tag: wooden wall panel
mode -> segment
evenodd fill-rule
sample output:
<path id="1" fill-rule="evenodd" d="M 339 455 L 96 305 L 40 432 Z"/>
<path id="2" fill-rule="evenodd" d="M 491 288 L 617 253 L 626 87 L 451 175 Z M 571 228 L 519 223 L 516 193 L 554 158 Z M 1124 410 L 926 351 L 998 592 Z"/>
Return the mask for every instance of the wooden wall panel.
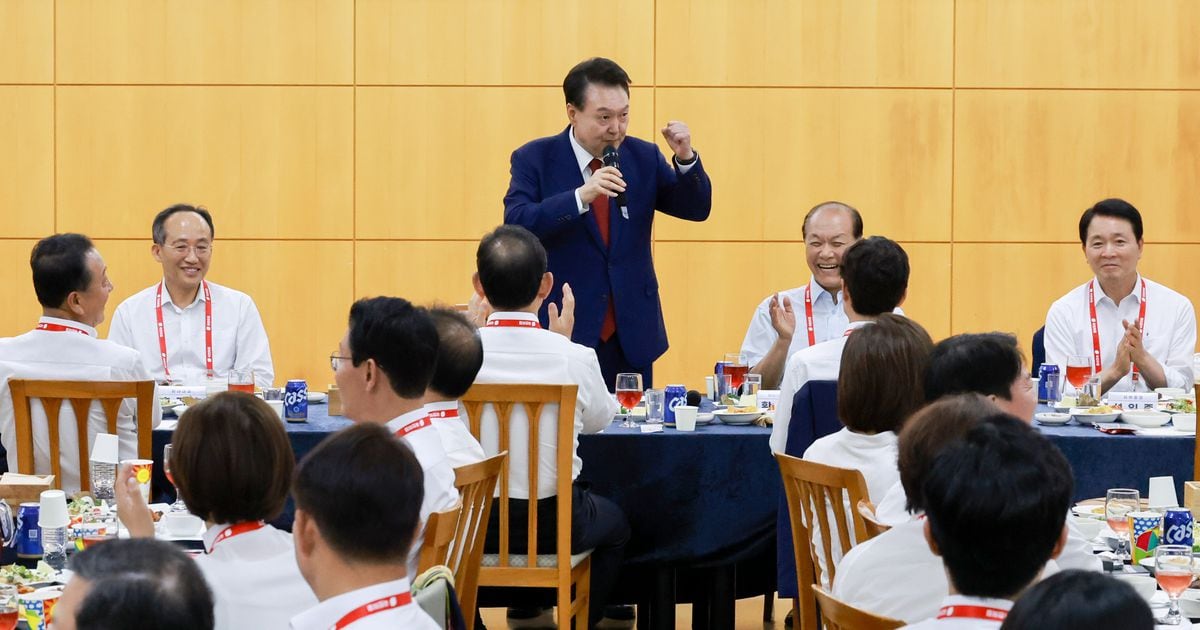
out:
<path id="1" fill-rule="evenodd" d="M 211 0 L 203 2 L 176 2 L 169 0 L 59 0 L 57 16 L 57 78 L 63 83 L 182 84 L 350 84 L 353 79 L 353 0 Z"/>
<path id="2" fill-rule="evenodd" d="M 1196 36 L 1196 26 L 1200 21 L 1200 5 L 1190 0 L 1156 0 L 1148 2 L 1130 2 L 1126 0 L 1071 0 L 1052 2 L 1041 0 L 969 0 L 957 2 L 956 81 L 958 86 L 1009 87 L 1150 88 L 1200 88 L 1200 40 Z"/>
<path id="3" fill-rule="evenodd" d="M 1077 241 L 1079 215 L 1101 198 L 1117 196 L 1127 199 L 1141 210 L 1146 220 L 1147 240 L 1200 242 L 1200 223 L 1194 219 L 1200 182 L 1200 92 L 1011 91 L 963 91 L 957 94 L 955 130 L 955 240 L 982 241 Z"/>
<path id="4" fill-rule="evenodd" d="M 361 241 L 356 244 L 355 273 L 356 299 L 383 295 L 401 297 L 418 304 L 427 305 L 435 303 L 450 305 L 468 302 L 473 291 L 472 276 L 475 271 L 475 252 L 479 241 Z"/>
<path id="5" fill-rule="evenodd" d="M 54 4 L 45 0 L 0 0 L 0 83 L 52 83 L 54 79 Z"/>
<path id="6" fill-rule="evenodd" d="M 14 336 L 32 330 L 41 312 L 32 283 L 31 271 L 28 263 L 30 253 L 37 240 L 12 239 L 0 241 L 0 288 L 5 294 L 6 308 L 0 309 L 0 337 Z"/>
<path id="7" fill-rule="evenodd" d="M 503 198 L 509 184 L 509 157 L 516 148 L 537 137 L 558 134 L 568 125 L 560 93 L 552 88 L 377 88 L 360 89 L 357 98 L 357 199 L 356 234 L 358 238 L 445 239 L 475 239 L 503 221 Z M 653 132 L 653 95 L 649 88 L 632 89 L 629 134 L 649 139 Z"/>
<path id="8" fill-rule="evenodd" d="M 0 237 L 42 237 L 54 232 L 54 196 L 53 181 L 54 165 L 53 88 L 49 86 L 0 86 Z"/>
<path id="9" fill-rule="evenodd" d="M 869 233 L 882 234 L 898 240 L 949 241 L 951 150 L 951 94 L 940 90 L 814 90 L 665 88 L 657 90 L 656 114 L 660 122 L 675 118 L 688 123 L 714 183 L 714 211 L 704 224 L 672 220 L 659 223 L 659 239 L 801 240 L 803 217 L 811 206 L 828 199 L 846 200 L 866 214 Z"/>
<path id="10" fill-rule="evenodd" d="M 348 88 L 209 87 L 66 87 L 58 89 L 58 214 L 60 227 L 103 237 L 143 238 L 156 211 L 180 201 L 205 205 L 217 216 L 217 238 L 348 238 L 352 235 L 353 181 L 353 92 Z"/>
<path id="11" fill-rule="evenodd" d="M 951 82 L 954 4 L 952 0 L 909 0 L 904 2 L 843 0 L 714 0 L 700 3 L 691 0 L 657 0 L 656 78 L 659 85 L 797 85 L 820 86 L 949 86 Z"/>
<path id="12" fill-rule="evenodd" d="M 483 2 L 472 0 L 360 0 L 357 4 L 357 82 L 364 84 L 440 85 L 526 85 L 559 86 L 572 65 L 594 55 L 612 58 L 626 70 L 635 85 L 653 85 L 653 3 L 640 0 L 618 0 L 601 5 L 585 0 L 499 0 Z"/>

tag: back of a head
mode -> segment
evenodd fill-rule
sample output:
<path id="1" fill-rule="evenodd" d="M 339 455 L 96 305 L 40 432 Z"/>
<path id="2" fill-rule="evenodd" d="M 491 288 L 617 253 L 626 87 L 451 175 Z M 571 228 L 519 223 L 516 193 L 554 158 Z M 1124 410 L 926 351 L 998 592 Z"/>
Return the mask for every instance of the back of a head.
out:
<path id="1" fill-rule="evenodd" d="M 887 313 L 880 316 L 875 323 L 856 329 L 847 339 L 842 356 L 838 381 L 838 416 L 850 430 L 868 433 L 899 430 L 905 420 L 923 404 L 923 382 L 933 344 L 927 332 L 916 322 L 905 317 Z"/>
<path id="2" fill-rule="evenodd" d="M 1095 628 L 1111 628 L 1123 630 L 1152 630 L 1155 626 L 1154 616 L 1149 606 L 1131 585 L 1116 578 L 1097 572 L 1081 570 L 1067 570 L 1048 577 L 1032 587 L 1018 599 L 1001 626 L 1001 630 L 1091 630 Z"/>
<path id="3" fill-rule="evenodd" d="M 502 225 L 483 237 L 477 250 L 477 271 L 485 296 L 494 310 L 511 311 L 523 309 L 531 304 L 536 298 L 544 275 L 547 270 L 547 255 L 543 246 L 536 236 L 523 227 L 512 225 Z"/>
<path id="4" fill-rule="evenodd" d="M 909 260 L 906 253 L 900 245 L 883 236 L 871 236 L 851 244 L 844 252 L 841 263 L 841 274 L 845 289 L 849 295 L 854 311 L 865 316 L 873 316 L 891 312 L 900 304 L 906 293 L 910 272 Z"/>
<path id="5" fill-rule="evenodd" d="M 325 543 L 349 563 L 368 564 L 404 564 L 419 521 L 419 511 L 423 497 L 423 471 L 413 452 L 400 440 L 396 439 L 381 425 L 361 423 L 342 430 L 324 440 L 302 460 L 297 468 L 293 489 L 296 506 L 315 522 Z"/>
<path id="6" fill-rule="evenodd" d="M 961 334 L 944 339 L 936 344 L 931 354 L 930 365 L 925 381 L 925 393 L 927 401 L 933 401 L 947 395 L 963 393 L 975 393 L 983 395 L 994 395 L 1005 400 L 1011 399 L 1011 388 L 1014 381 L 1024 373 L 1023 360 L 1016 338 L 1010 334 L 993 332 Z"/>
<path id="7" fill-rule="evenodd" d="M 1072 500 L 1073 478 L 1070 466 L 1058 448 L 1036 430 L 1012 416 L 1000 413 L 984 419 L 959 441 L 945 448 L 936 458 L 923 485 L 926 520 L 952 583 L 963 596 L 1011 598 L 1025 588 L 1042 570 L 1064 534 L 1064 522 Z"/>
<path id="8" fill-rule="evenodd" d="M 1143 240 L 1143 221 L 1140 212 L 1131 204 L 1123 199 L 1111 198 L 1100 201 L 1084 212 L 1081 216 L 1078 227 L 1081 244 L 1086 245 L 1088 230 L 1093 219 L 1099 216 L 1121 219 L 1129 222 L 1135 239 L 1139 242 Z"/>
<path id="9" fill-rule="evenodd" d="M 429 388 L 436 393 L 448 399 L 457 399 L 464 395 L 473 383 L 483 363 L 483 345 L 477 329 L 462 313 L 446 308 L 432 308 L 428 311 L 436 328 L 439 342 L 435 369 Z"/>
<path id="10" fill-rule="evenodd" d="M 87 266 L 87 255 L 95 246 L 88 237 L 81 234 L 66 233 L 52 235 L 41 240 L 34 246 L 30 258 L 33 284 L 39 303 L 45 308 L 57 308 L 62 306 L 70 292 L 87 290 L 92 279 Z"/>
<path id="11" fill-rule="evenodd" d="M 71 568 L 77 578 L 81 578 L 90 584 L 90 588 L 76 610 L 76 630 L 133 630 L 165 628 L 176 630 L 208 630 L 214 627 L 213 597 L 196 563 L 173 544 L 146 538 L 134 538 L 109 541 L 89 548 L 72 558 Z"/>
<path id="12" fill-rule="evenodd" d="M 253 395 L 240 392 L 222 392 L 191 407 L 181 418 L 173 436 L 172 471 L 179 491 L 192 514 L 211 522 L 224 524 L 273 519 L 282 512 L 288 495 L 295 464 L 294 454 L 286 433 L 275 412 L 264 402 Z"/>
<path id="13" fill-rule="evenodd" d="M 387 376 L 392 389 L 400 398 L 413 399 L 422 397 L 433 376 L 438 352 L 438 334 L 433 322 L 426 310 L 398 297 L 361 298 L 350 308 L 348 340 L 352 363 L 357 367 L 370 358 Z"/>
<path id="14" fill-rule="evenodd" d="M 627 73 L 615 62 L 609 59 L 600 57 L 595 57 L 583 61 L 572 68 L 564 78 L 563 87 L 565 102 L 581 110 L 585 108 L 585 94 L 588 85 L 596 85 L 608 87 L 621 87 L 628 94 L 631 81 Z"/>
<path id="15" fill-rule="evenodd" d="M 901 483 L 906 495 L 906 509 L 915 515 L 925 509 L 922 486 L 934 461 L 944 448 L 962 439 L 967 433 L 984 419 L 997 413 L 995 407 L 986 399 L 976 394 L 963 394 L 944 397 L 923 408 L 908 419 L 899 435 L 897 464 Z"/>

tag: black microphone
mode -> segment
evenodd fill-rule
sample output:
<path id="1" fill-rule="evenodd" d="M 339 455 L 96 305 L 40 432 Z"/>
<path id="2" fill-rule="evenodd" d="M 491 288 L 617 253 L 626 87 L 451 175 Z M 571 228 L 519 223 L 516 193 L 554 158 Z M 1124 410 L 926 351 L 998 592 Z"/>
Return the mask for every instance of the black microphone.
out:
<path id="1" fill-rule="evenodd" d="M 619 158 L 617 151 L 611 144 L 604 148 L 602 159 L 603 166 L 609 166 L 620 169 Z M 628 218 L 626 207 L 627 203 L 624 191 L 617 193 L 616 199 L 617 205 L 622 209 L 622 213 L 625 218 Z"/>

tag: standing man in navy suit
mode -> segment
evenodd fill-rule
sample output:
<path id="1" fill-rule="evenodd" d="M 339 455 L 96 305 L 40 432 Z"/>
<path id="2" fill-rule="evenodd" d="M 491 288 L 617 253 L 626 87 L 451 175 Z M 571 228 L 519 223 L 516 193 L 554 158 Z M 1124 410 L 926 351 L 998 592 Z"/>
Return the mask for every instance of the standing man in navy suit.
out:
<path id="1" fill-rule="evenodd" d="M 690 130 L 684 122 L 670 121 L 661 131 L 674 155 L 670 166 L 654 143 L 626 136 L 629 114 L 629 77 L 619 65 L 606 58 L 591 58 L 571 68 L 563 83 L 569 127 L 558 135 L 534 140 L 517 149 L 511 156 L 511 182 L 504 200 L 504 223 L 521 225 L 538 236 L 547 251 L 549 266 L 555 281 L 547 306 L 573 294 L 576 306 L 572 341 L 595 348 L 604 377 L 611 391 L 617 372 L 640 372 L 646 387 L 652 386 L 652 364 L 668 347 L 651 250 L 651 235 L 655 209 L 685 220 L 703 221 L 710 215 L 712 185 L 691 142 Z M 545 305 L 539 314 L 543 327 L 549 319 Z M 610 146 L 614 155 L 604 156 Z"/>

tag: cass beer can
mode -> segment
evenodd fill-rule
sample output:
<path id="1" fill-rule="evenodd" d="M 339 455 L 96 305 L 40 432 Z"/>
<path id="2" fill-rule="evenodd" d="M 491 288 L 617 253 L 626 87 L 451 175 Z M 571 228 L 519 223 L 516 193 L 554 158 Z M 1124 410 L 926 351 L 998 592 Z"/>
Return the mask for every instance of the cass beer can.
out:
<path id="1" fill-rule="evenodd" d="M 18 558 L 42 558 L 43 552 L 40 537 L 39 515 L 40 507 L 39 502 L 26 502 L 19 505 L 16 524 L 17 536 L 15 545 Z"/>
<path id="2" fill-rule="evenodd" d="M 285 388 L 284 397 L 285 420 L 293 422 L 298 422 L 305 421 L 307 417 L 308 402 L 307 401 L 307 384 L 305 380 L 301 379 L 288 380 Z"/>
<path id="3" fill-rule="evenodd" d="M 1190 510 L 1186 508 L 1173 507 L 1166 510 L 1163 522 L 1163 544 L 1193 546 L 1193 517 Z"/>
<path id="4" fill-rule="evenodd" d="M 664 424 L 675 424 L 675 409 L 679 406 L 686 404 L 687 392 L 686 387 L 681 384 L 673 384 L 667 386 L 664 391 Z"/>
<path id="5" fill-rule="evenodd" d="M 1058 365 L 1049 363 L 1043 363 L 1039 368 L 1038 399 L 1039 403 L 1052 404 L 1059 401 L 1061 389 L 1060 384 L 1061 375 Z"/>

